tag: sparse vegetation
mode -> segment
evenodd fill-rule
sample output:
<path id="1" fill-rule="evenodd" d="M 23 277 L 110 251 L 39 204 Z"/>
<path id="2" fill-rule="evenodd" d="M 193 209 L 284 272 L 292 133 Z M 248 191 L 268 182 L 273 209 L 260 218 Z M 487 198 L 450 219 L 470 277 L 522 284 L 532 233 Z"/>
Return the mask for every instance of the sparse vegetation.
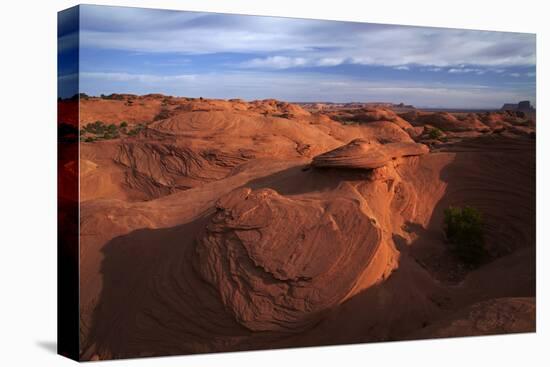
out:
<path id="1" fill-rule="evenodd" d="M 156 121 L 166 119 L 170 117 L 171 115 L 171 111 L 166 108 L 161 108 L 160 112 L 154 117 L 153 121 Z"/>
<path id="2" fill-rule="evenodd" d="M 435 128 L 427 128 L 427 133 L 430 139 L 437 140 L 441 139 L 443 135 L 442 131 L 440 129 L 433 127 Z"/>
<path id="3" fill-rule="evenodd" d="M 84 126 L 83 130 L 88 133 L 97 134 L 95 135 L 101 134 L 104 132 L 105 126 L 103 122 L 101 121 L 97 121 L 93 123 L 90 123 Z"/>
<path id="4" fill-rule="evenodd" d="M 445 221 L 445 231 L 447 239 L 452 247 L 452 251 L 456 254 L 457 257 L 467 265 L 473 267 L 477 266 L 482 262 L 486 255 L 484 244 L 484 223 L 481 213 L 475 208 L 468 206 L 462 208 L 451 206 L 444 211 Z"/>
<path id="5" fill-rule="evenodd" d="M 93 142 L 101 140 L 108 140 L 120 138 L 120 137 L 125 135 L 130 136 L 135 136 L 147 126 L 143 123 L 135 125 L 131 129 L 126 121 L 122 121 L 118 126 L 115 124 L 106 124 L 101 121 L 95 121 L 97 122 L 90 123 L 84 126 L 80 131 L 80 140 L 86 142 Z"/>
<path id="6" fill-rule="evenodd" d="M 124 100 L 125 98 L 125 96 L 120 94 L 114 93 L 108 95 L 102 94 L 100 96 L 101 99 L 112 100 Z"/>
<path id="7" fill-rule="evenodd" d="M 87 142 L 91 142 L 99 140 L 108 140 L 118 138 L 120 137 L 119 128 L 115 124 L 111 124 L 107 125 L 101 121 L 97 121 L 86 125 L 80 130 L 81 140 Z"/>
<path id="8" fill-rule="evenodd" d="M 133 129 L 128 131 L 127 134 L 129 136 L 135 136 L 146 127 L 145 126 L 144 124 L 138 124 L 138 125 L 133 128 Z"/>

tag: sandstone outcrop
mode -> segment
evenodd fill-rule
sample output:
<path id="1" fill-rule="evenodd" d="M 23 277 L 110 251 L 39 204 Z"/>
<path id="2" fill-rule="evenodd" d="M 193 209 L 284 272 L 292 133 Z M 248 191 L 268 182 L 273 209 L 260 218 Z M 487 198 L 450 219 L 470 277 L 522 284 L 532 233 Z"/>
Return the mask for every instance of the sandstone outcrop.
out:
<path id="1" fill-rule="evenodd" d="M 345 168 L 373 169 L 382 167 L 394 160 L 401 157 L 421 155 L 428 153 L 429 151 L 428 147 L 422 144 L 416 143 L 406 143 L 408 142 L 380 144 L 362 139 L 356 139 L 348 144 L 331 151 L 324 153 L 313 158 L 312 165 L 316 167 L 322 167 L 326 168 L 330 167 Z"/>

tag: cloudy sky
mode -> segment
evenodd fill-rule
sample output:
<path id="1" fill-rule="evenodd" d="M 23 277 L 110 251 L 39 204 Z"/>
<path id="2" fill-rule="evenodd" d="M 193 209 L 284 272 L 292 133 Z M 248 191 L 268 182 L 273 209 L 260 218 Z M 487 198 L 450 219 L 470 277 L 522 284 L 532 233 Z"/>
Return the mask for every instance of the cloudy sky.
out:
<path id="1" fill-rule="evenodd" d="M 499 107 L 504 103 L 528 99 L 535 103 L 535 36 L 530 34 L 384 25 L 359 23 L 142 9 L 136 8 L 87 6 L 80 7 L 80 91 L 93 95 L 116 92 L 142 94 L 156 92 L 173 95 L 196 97 L 257 99 L 274 98 L 291 101 L 382 101 L 410 103 L 420 107 L 445 107 L 490 108 Z"/>

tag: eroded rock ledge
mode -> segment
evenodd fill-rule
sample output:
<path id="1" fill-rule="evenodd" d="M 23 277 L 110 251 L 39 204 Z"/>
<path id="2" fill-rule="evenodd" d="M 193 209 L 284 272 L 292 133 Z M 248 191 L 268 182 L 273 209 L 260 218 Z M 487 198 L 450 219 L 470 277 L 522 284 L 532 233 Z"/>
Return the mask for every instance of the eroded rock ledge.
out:
<path id="1" fill-rule="evenodd" d="M 411 142 L 405 142 L 381 144 L 375 142 L 362 139 L 355 139 L 349 143 L 336 149 L 330 151 L 317 156 L 313 158 L 312 165 L 316 167 L 330 167 L 349 168 L 372 169 L 383 167 L 391 161 L 397 158 L 409 156 L 423 155 L 429 152 L 427 145 Z"/>

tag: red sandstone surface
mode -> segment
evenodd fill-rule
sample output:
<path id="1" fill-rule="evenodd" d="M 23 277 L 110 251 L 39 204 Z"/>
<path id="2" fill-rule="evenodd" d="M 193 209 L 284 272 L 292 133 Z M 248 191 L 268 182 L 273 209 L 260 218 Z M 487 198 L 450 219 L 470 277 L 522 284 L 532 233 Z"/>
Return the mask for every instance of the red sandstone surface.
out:
<path id="1" fill-rule="evenodd" d="M 86 98 L 80 101 L 80 126 L 97 121 L 118 125 L 124 120 L 129 126 L 116 137 L 80 143 L 80 261 L 81 347 L 83 360 L 225 351 L 533 331 L 535 326 L 535 120 L 515 112 L 459 113 L 412 111 L 399 114 L 386 107 L 361 106 L 321 109 L 272 100 L 259 101 L 190 99 L 155 95 L 122 97 L 115 99 Z M 450 205 L 471 205 L 481 210 L 487 223 L 485 237 L 489 259 L 476 269 L 466 268 L 449 253 L 443 230 L 443 211 Z"/>

